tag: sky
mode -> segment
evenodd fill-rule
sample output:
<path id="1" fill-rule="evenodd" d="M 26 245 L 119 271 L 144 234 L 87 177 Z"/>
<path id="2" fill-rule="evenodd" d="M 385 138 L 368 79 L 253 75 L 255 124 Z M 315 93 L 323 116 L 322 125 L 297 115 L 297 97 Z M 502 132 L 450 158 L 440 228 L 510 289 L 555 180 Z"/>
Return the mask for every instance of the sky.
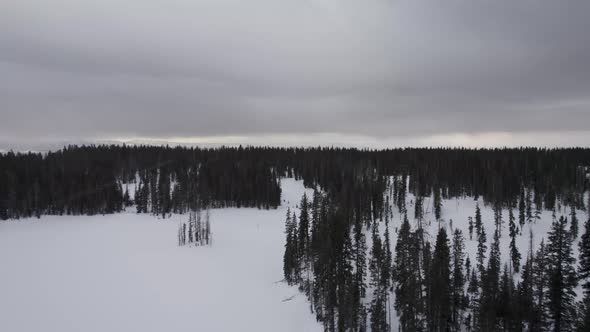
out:
<path id="1" fill-rule="evenodd" d="M 248 0 L 0 0 L 0 149 L 41 149 L 68 143 L 111 142 L 221 145 L 226 144 L 279 145 L 331 145 L 365 147 L 428 146 L 590 146 L 590 1 L 565 0 L 460 0 Z"/>

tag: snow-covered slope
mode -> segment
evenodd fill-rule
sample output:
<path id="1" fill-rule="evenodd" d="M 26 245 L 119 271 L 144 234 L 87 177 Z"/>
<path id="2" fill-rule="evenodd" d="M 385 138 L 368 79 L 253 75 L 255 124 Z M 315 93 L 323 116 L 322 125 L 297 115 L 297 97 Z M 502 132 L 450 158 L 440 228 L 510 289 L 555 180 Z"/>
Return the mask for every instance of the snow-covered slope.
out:
<path id="1" fill-rule="evenodd" d="M 303 193 L 302 183 L 287 179 L 282 181 L 284 204 L 278 210 L 234 209 L 211 210 L 213 241 L 212 247 L 178 247 L 176 238 L 178 221 L 187 216 L 174 216 L 170 219 L 159 220 L 151 216 L 131 213 L 88 217 L 53 216 L 19 221 L 0 222 L 0 331 L 57 331 L 61 332 L 96 331 L 143 331 L 321 331 L 304 297 L 297 290 L 282 283 L 283 230 L 287 205 L 295 206 Z"/>

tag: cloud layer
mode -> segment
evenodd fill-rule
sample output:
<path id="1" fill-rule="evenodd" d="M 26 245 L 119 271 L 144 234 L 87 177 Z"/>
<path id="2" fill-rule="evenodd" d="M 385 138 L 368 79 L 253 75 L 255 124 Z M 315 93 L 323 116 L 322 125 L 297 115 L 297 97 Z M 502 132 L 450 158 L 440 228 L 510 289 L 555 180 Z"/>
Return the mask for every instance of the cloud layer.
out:
<path id="1" fill-rule="evenodd" d="M 259 137 L 316 137 L 321 145 L 323 137 L 362 137 L 372 142 L 409 142 L 457 142 L 447 137 L 497 137 L 488 133 L 502 133 L 509 143 L 518 144 L 518 137 L 546 138 L 552 135 L 573 138 L 562 145 L 581 145 L 589 141 L 590 105 L 590 2 L 537 0 L 510 1 L 308 0 L 178 0 L 156 1 L 130 0 L 21 0 L 0 2 L 0 141 L 11 143 L 135 138 L 158 139 L 202 137 L 238 137 L 247 142 Z"/>

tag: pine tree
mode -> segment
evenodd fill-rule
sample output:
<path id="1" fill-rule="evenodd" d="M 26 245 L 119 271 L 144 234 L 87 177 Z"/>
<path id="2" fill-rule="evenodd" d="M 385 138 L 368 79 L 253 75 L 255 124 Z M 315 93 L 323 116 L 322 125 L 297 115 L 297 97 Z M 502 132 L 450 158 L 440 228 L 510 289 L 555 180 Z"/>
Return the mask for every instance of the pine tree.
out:
<path id="1" fill-rule="evenodd" d="M 436 188 L 435 190 L 434 188 L 433 201 L 433 206 L 435 215 L 435 219 L 438 221 L 441 220 L 442 201 L 441 196 L 440 189 Z"/>
<path id="2" fill-rule="evenodd" d="M 497 305 L 498 301 L 499 287 L 501 264 L 500 258 L 499 237 L 498 231 L 494 231 L 494 240 L 491 245 L 487 269 L 482 277 L 481 292 L 481 309 L 479 321 L 480 329 L 483 331 L 493 331 L 497 329 L 498 307 Z"/>
<path id="3" fill-rule="evenodd" d="M 353 247 L 355 267 L 353 297 L 354 308 L 353 311 L 357 321 L 357 325 L 359 326 L 359 331 L 364 331 L 366 328 L 366 309 L 362 300 L 366 295 L 366 274 L 367 276 L 366 267 L 367 263 L 366 258 L 366 253 L 367 249 L 365 236 L 363 230 L 362 223 L 359 217 L 353 228 L 354 236 L 354 240 Z"/>
<path id="4" fill-rule="evenodd" d="M 387 311 L 386 307 L 387 299 L 387 291 L 386 282 L 383 277 L 383 262 L 386 261 L 381 238 L 378 232 L 377 225 L 375 222 L 372 232 L 372 245 L 370 265 L 371 284 L 374 289 L 373 298 L 370 310 L 371 314 L 370 321 L 372 331 L 389 331 L 389 326 L 387 320 Z"/>
<path id="5" fill-rule="evenodd" d="M 578 243 L 579 251 L 579 263 L 578 274 L 583 286 L 586 293 L 590 295 L 590 210 L 588 219 L 585 223 L 584 229 L 585 229 L 584 233 L 582 234 L 580 242 Z M 588 208 L 590 209 L 590 203 Z"/>
<path id="6" fill-rule="evenodd" d="M 418 194 L 416 196 L 414 210 L 414 219 L 418 221 L 418 222 L 420 226 L 423 218 L 423 197 Z"/>
<path id="7" fill-rule="evenodd" d="M 584 226 L 584 232 L 578 245 L 579 249 L 579 259 L 578 276 L 584 290 L 584 298 L 581 304 L 581 308 L 580 312 L 581 318 L 577 328 L 578 332 L 590 331 L 590 192 L 588 198 L 588 202 L 586 210 L 588 214 L 588 218 Z"/>
<path id="8" fill-rule="evenodd" d="M 532 267 L 533 301 L 533 314 L 530 323 L 530 331 L 547 331 L 548 327 L 547 318 L 548 311 L 547 313 L 546 303 L 548 278 L 547 265 L 548 261 L 546 247 L 543 239 L 537 251 L 534 256 Z"/>
<path id="9" fill-rule="evenodd" d="M 475 218 L 475 223 L 476 235 L 478 236 L 478 240 L 481 234 L 483 227 L 481 212 L 481 210 L 479 206 L 479 204 L 476 205 Z"/>
<path id="10" fill-rule="evenodd" d="M 469 280 L 468 288 L 468 292 L 470 295 L 469 306 L 470 312 L 467 317 L 465 325 L 469 331 L 473 330 L 478 331 L 479 323 L 478 318 L 480 314 L 480 309 L 481 295 L 479 291 L 479 281 L 475 269 L 471 269 L 471 274 Z"/>
<path id="11" fill-rule="evenodd" d="M 286 217 L 285 226 L 285 234 L 286 238 L 285 249 L 283 260 L 284 277 L 288 284 L 291 285 L 296 282 L 295 276 L 295 272 L 297 263 L 296 250 L 296 221 L 293 220 L 290 208 L 288 208 Z"/>
<path id="12" fill-rule="evenodd" d="M 500 325 L 503 331 L 518 331 L 522 329 L 520 319 L 516 310 L 516 295 L 514 281 L 507 265 L 505 263 L 500 282 L 499 296 L 497 302 L 498 312 L 498 316 L 500 320 Z"/>
<path id="13" fill-rule="evenodd" d="M 559 220 L 553 223 L 551 229 L 548 234 L 547 255 L 548 271 L 548 287 L 547 306 L 551 318 L 554 331 L 572 331 L 574 326 L 575 318 L 575 294 L 574 289 L 577 283 L 575 268 L 575 261 L 572 250 L 572 237 L 566 229 L 567 219 L 562 216 Z"/>
<path id="14" fill-rule="evenodd" d="M 533 221 L 532 204 L 532 192 L 531 190 L 527 190 L 526 195 L 526 218 L 528 223 L 530 223 Z"/>
<path id="15" fill-rule="evenodd" d="M 305 192 L 300 203 L 300 209 L 298 233 L 298 241 L 297 239 L 299 254 L 299 258 L 302 262 L 307 255 L 308 251 L 309 235 L 309 207 L 308 198 Z"/>
<path id="16" fill-rule="evenodd" d="M 404 220 L 398 234 L 398 238 L 395 250 L 396 254 L 395 263 L 396 282 L 395 293 L 396 294 L 395 305 L 396 310 L 400 318 L 400 326 L 402 331 L 418 331 L 422 329 L 420 318 L 422 312 L 420 303 L 421 299 L 421 292 L 419 278 L 419 253 L 415 250 L 417 247 L 417 239 L 411 231 L 407 215 L 405 215 Z"/>
<path id="17" fill-rule="evenodd" d="M 483 228 L 482 226 L 478 232 L 478 243 L 476 261 L 477 259 L 477 266 L 479 273 L 480 271 L 480 276 L 483 276 L 485 272 L 484 262 L 486 258 L 487 244 L 486 246 L 487 239 L 485 230 L 484 226 Z"/>
<path id="18" fill-rule="evenodd" d="M 534 313 L 533 290 L 533 277 L 532 273 L 533 267 L 533 260 L 532 247 L 530 252 L 527 256 L 525 263 L 523 266 L 521 276 L 522 281 L 518 284 L 518 313 L 522 319 L 524 321 L 528 323 L 528 326 L 531 326 L 531 324 L 534 320 Z"/>
<path id="19" fill-rule="evenodd" d="M 390 237 L 389 226 L 387 223 L 384 236 L 383 247 L 382 251 L 383 253 L 383 261 L 381 262 L 382 266 L 381 271 L 382 269 L 382 277 L 385 288 L 390 292 L 392 285 L 392 276 L 393 260 L 393 256 L 391 250 L 391 242 Z"/>
<path id="20" fill-rule="evenodd" d="M 501 238 L 501 233 L 503 221 L 502 216 L 502 209 L 499 203 L 498 203 L 494 205 L 494 223 L 496 227 L 496 233 L 497 231 L 499 237 Z"/>
<path id="21" fill-rule="evenodd" d="M 522 188 L 520 193 L 519 206 L 519 221 L 521 230 L 524 225 L 526 220 L 525 210 L 526 208 L 525 201 L 525 197 L 524 188 Z"/>
<path id="22" fill-rule="evenodd" d="M 473 219 L 470 215 L 468 218 L 468 227 L 470 240 L 474 239 L 473 238 L 473 232 L 474 228 Z"/>
<path id="23" fill-rule="evenodd" d="M 511 261 L 514 272 L 520 272 L 520 267 L 521 255 L 516 245 L 516 238 L 517 232 L 514 215 L 512 209 L 509 209 L 509 233 L 511 241 L 510 244 L 510 251 Z"/>
<path id="24" fill-rule="evenodd" d="M 431 294 L 429 304 L 432 320 L 428 330 L 432 331 L 446 331 L 450 328 L 451 316 L 451 282 L 450 259 L 450 252 L 447 234 L 445 228 L 441 228 L 438 233 L 434 251 L 430 273 L 431 283 L 432 286 L 430 290 Z"/>
<path id="25" fill-rule="evenodd" d="M 577 239 L 579 232 L 578 219 L 576 214 L 576 210 L 575 206 L 572 205 L 571 210 L 571 212 L 570 217 L 571 215 L 570 234 L 572 235 L 572 239 L 575 241 Z"/>
<path id="26" fill-rule="evenodd" d="M 465 276 L 463 273 L 463 267 L 465 260 L 465 247 L 464 238 L 461 230 L 456 229 L 453 236 L 452 253 L 452 278 L 451 299 L 452 297 L 451 305 L 453 328 L 456 330 L 460 330 L 460 325 L 462 322 L 461 313 L 464 309 L 464 296 Z"/>

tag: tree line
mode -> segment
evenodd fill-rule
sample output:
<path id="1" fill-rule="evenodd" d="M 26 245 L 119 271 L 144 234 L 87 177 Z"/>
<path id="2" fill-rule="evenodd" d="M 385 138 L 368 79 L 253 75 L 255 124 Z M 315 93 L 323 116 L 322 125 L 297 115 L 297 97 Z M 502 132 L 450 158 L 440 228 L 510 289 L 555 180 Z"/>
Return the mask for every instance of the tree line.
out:
<path id="1" fill-rule="evenodd" d="M 274 208 L 280 204 L 280 178 L 285 176 L 302 179 L 307 187 L 320 187 L 338 204 L 365 208 L 370 201 L 374 213 L 379 213 L 388 177 L 395 176 L 400 184 L 417 197 L 423 197 L 435 192 L 443 199 L 468 196 L 477 198 L 482 197 L 486 203 L 507 207 L 524 195 L 533 197 L 535 206 L 551 210 L 558 200 L 580 208 L 583 204 L 583 195 L 586 179 L 584 166 L 590 165 L 590 149 L 544 149 L 530 148 L 508 149 L 450 149 L 436 148 L 377 150 L 365 150 L 338 148 L 299 148 L 231 147 L 212 148 L 153 146 L 92 145 L 88 146 L 67 146 L 60 150 L 46 153 L 0 152 L 0 219 L 12 219 L 50 214 L 92 215 L 118 212 L 133 204 L 138 206 L 138 212 L 165 215 L 172 212 L 186 212 L 196 200 L 211 206 L 224 206 Z M 135 184 L 134 192 L 130 192 L 130 184 Z M 130 199 L 135 193 L 136 201 Z M 368 181 L 357 181 L 361 177 Z"/>

